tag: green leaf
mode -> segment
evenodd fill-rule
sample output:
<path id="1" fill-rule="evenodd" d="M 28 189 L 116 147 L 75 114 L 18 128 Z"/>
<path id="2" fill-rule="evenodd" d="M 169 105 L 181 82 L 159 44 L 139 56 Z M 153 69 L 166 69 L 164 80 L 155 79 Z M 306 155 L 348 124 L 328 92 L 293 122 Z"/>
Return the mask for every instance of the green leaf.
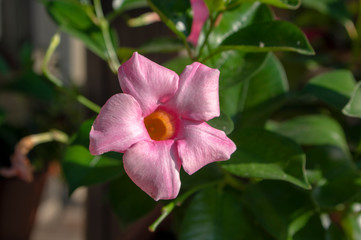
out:
<path id="1" fill-rule="evenodd" d="M 179 57 L 170 60 L 164 63 L 163 66 L 172 70 L 176 72 L 177 74 L 181 74 L 184 70 L 186 66 L 192 64 L 192 61 L 187 57 Z"/>
<path id="2" fill-rule="evenodd" d="M 359 82 L 355 87 L 352 93 L 351 97 L 349 101 L 343 109 L 342 112 L 346 115 L 352 117 L 356 117 L 361 118 L 361 82 Z"/>
<path id="3" fill-rule="evenodd" d="M 221 163 L 221 166 L 226 170 L 238 176 L 245 177 L 253 177 L 267 179 L 276 179 L 290 182 L 305 189 L 309 189 L 310 186 L 305 175 L 305 156 L 300 147 L 290 139 L 263 129 L 241 129 L 230 136 L 237 146 L 236 152 L 232 155 L 230 160 Z"/>
<path id="4" fill-rule="evenodd" d="M 217 239 L 238 240 L 247 240 L 251 235 L 253 240 L 269 239 L 262 236 L 262 230 L 254 228 L 251 224 L 238 194 L 230 190 L 217 191 L 217 189 L 208 188 L 201 191 L 194 196 L 185 212 L 184 218 L 181 224 L 179 240 Z"/>
<path id="5" fill-rule="evenodd" d="M 348 155 L 349 150 L 342 127 L 340 126 L 338 122 L 331 118 L 327 116 L 323 115 L 308 115 L 294 118 L 283 122 L 279 124 L 269 125 L 270 129 L 280 134 L 293 139 L 293 140 L 302 145 L 312 146 L 313 145 L 328 145 L 340 147 Z"/>
<path id="6" fill-rule="evenodd" d="M 220 70 L 220 81 L 219 86 L 221 91 L 228 88 L 234 87 L 238 83 L 246 80 L 256 74 L 264 62 L 267 56 L 267 53 L 248 53 L 240 51 L 230 51 L 226 52 L 223 52 L 210 60 L 206 62 L 206 65 Z"/>
<path id="7" fill-rule="evenodd" d="M 216 12 L 222 10 L 226 9 L 225 8 L 225 4 L 227 0 L 204 0 L 205 4 L 206 4 L 209 11 L 210 12 Z"/>
<path id="8" fill-rule="evenodd" d="M 89 134 L 93 123 L 95 119 L 95 117 L 93 117 L 83 122 L 80 126 L 77 132 L 72 137 L 71 141 L 70 141 L 72 145 L 81 145 L 85 147 L 86 148 L 88 148 L 89 144 Z"/>
<path id="9" fill-rule="evenodd" d="M 112 5 L 114 10 L 115 10 L 118 12 L 122 12 L 133 9 L 142 7 L 146 7 L 147 5 L 147 0 L 113 0 Z"/>
<path id="10" fill-rule="evenodd" d="M 291 23 L 284 21 L 271 21 L 273 22 L 256 23 L 242 29 L 226 38 L 217 51 L 234 50 L 240 50 L 250 52 L 281 51 L 292 51 L 308 55 L 314 54 L 314 52 L 306 37 L 299 28 Z"/>
<path id="11" fill-rule="evenodd" d="M 45 5 L 47 10 L 54 20 L 60 27 L 64 31 L 69 34 L 82 40 L 85 45 L 92 51 L 99 56 L 104 59 L 106 58 L 106 48 L 103 36 L 101 30 L 98 26 L 94 24 L 90 16 L 94 15 L 94 8 L 90 5 L 81 4 L 74 0 L 41 0 Z M 113 42 L 115 42 L 115 35 L 113 32 Z"/>
<path id="12" fill-rule="evenodd" d="M 260 2 L 264 2 L 262 3 L 273 5 L 277 7 L 291 9 L 295 9 L 299 7 L 301 3 L 301 0 L 260 0 Z"/>
<path id="13" fill-rule="evenodd" d="M 81 186 L 87 186 L 108 181 L 115 178 L 123 172 L 122 162 L 120 159 L 120 154 L 112 153 L 108 155 L 96 156 L 91 155 L 88 149 L 83 146 L 79 145 L 75 145 L 68 147 L 65 153 L 62 164 L 64 174 L 69 185 L 70 193 L 71 193 L 77 188 Z"/>
<path id="14" fill-rule="evenodd" d="M 309 8 L 316 10 L 321 13 L 332 17 L 337 20 L 338 20 L 343 23 L 346 21 L 351 19 L 351 16 L 347 9 L 347 7 L 344 1 L 342 0 L 316 0 L 318 1 L 310 0 L 302 0 L 302 5 Z"/>
<path id="15" fill-rule="evenodd" d="M 249 185 L 243 195 L 242 199 L 247 208 L 253 215 L 257 223 L 261 225 L 273 238 L 278 240 L 297 239 L 324 239 L 324 231 L 319 218 L 314 212 L 312 201 L 307 193 L 287 183 L 278 181 L 263 181 L 255 185 Z M 310 238 L 299 238 L 302 236 L 306 236 L 308 235 L 314 235 Z M 310 222 L 315 225 L 310 226 Z"/>
<path id="16" fill-rule="evenodd" d="M 287 77 L 284 69 L 279 60 L 271 52 L 267 57 L 259 70 L 255 75 L 251 77 L 249 81 L 246 99 L 244 105 L 244 109 L 249 109 L 256 106 L 275 98 L 286 93 L 289 89 Z"/>
<path id="17" fill-rule="evenodd" d="M 357 180 L 361 177 L 356 167 L 348 155 L 346 154 L 339 148 L 331 146 L 318 146 L 316 147 L 308 148 L 306 152 L 307 158 L 307 169 L 314 170 L 319 170 L 321 174 L 321 178 L 313 184 L 315 185 L 312 190 L 312 195 L 316 204 L 323 208 L 330 209 L 336 209 L 339 205 L 350 201 L 360 194 L 360 187 L 357 183 Z"/>
<path id="18" fill-rule="evenodd" d="M 184 47 L 182 43 L 178 39 L 170 38 L 158 38 L 156 39 L 152 39 L 148 41 L 144 44 L 139 47 L 140 48 L 135 48 L 121 47 L 117 49 L 118 58 L 119 57 L 125 61 L 129 59 L 135 51 L 143 55 L 154 53 L 168 53 L 177 52 L 183 49 L 184 49 Z"/>
<path id="19" fill-rule="evenodd" d="M 288 88 L 288 81 L 283 67 L 279 61 L 271 52 L 267 54 L 262 54 L 257 57 L 255 53 L 253 57 L 246 57 L 247 61 L 244 66 L 244 70 L 240 72 L 245 78 L 238 81 L 242 81 L 239 85 L 235 85 L 231 88 L 227 89 L 221 89 L 220 94 L 220 101 L 221 109 L 231 116 L 235 116 L 237 112 L 242 111 L 241 125 L 254 126 L 263 126 L 265 121 L 280 105 L 285 99 Z M 223 66 L 220 70 L 223 77 L 222 73 Z M 260 62 L 262 58 L 264 62 Z M 237 72 L 236 68 L 233 72 Z M 225 79 L 221 78 L 221 82 Z"/>
<path id="20" fill-rule="evenodd" d="M 114 180 L 109 184 L 108 198 L 111 205 L 118 218 L 122 224 L 127 225 L 139 219 L 144 216 L 154 208 L 157 202 L 156 202 L 145 193 L 136 185 L 132 182 L 126 174 L 122 174 L 121 176 Z"/>
<path id="21" fill-rule="evenodd" d="M 260 2 L 250 3 L 246 2 L 233 9 L 229 11 L 225 11 L 222 15 L 221 21 L 219 23 L 214 29 L 209 36 L 207 44 L 212 48 L 219 46 L 225 38 L 226 39 L 230 35 L 251 24 L 256 23 L 264 22 L 273 20 L 273 16 L 271 11 L 268 6 L 258 3 Z"/>
<path id="22" fill-rule="evenodd" d="M 155 39 L 152 39 L 148 41 L 144 44 L 138 49 L 139 53 L 143 54 L 156 53 L 167 53 L 176 52 L 180 50 L 184 49 L 184 47 L 182 43 L 177 39 L 171 38 L 159 38 Z"/>
<path id="23" fill-rule="evenodd" d="M 166 0 L 148 0 L 148 3 L 152 10 L 158 13 L 158 14 L 164 23 L 177 35 L 181 38 L 185 40 L 188 35 L 190 34 L 192 21 L 191 14 L 191 8 L 190 1 L 178 0 L 174 0 L 170 1 Z"/>
<path id="24" fill-rule="evenodd" d="M 317 97 L 317 98 L 331 106 L 335 107 L 340 110 L 345 106 L 347 102 L 350 98 L 353 90 L 355 86 L 355 80 L 352 74 L 349 70 L 334 70 L 317 76 L 311 79 L 304 89 L 304 92 L 311 94 Z"/>
<path id="25" fill-rule="evenodd" d="M 210 121 L 206 122 L 211 126 L 220 130 L 224 131 L 227 135 L 231 133 L 232 132 L 234 128 L 234 124 L 231 118 L 226 114 L 222 112 L 221 112 L 220 116 L 212 119 Z"/>
<path id="26" fill-rule="evenodd" d="M 258 0 L 260 2 L 267 4 L 269 4 L 280 8 L 295 9 L 299 7 L 301 3 L 301 0 Z M 253 2 L 258 1 L 256 0 L 246 0 L 248 1 L 242 0 L 237 0 L 233 2 L 232 1 L 232 5 L 234 4 L 246 2 Z"/>

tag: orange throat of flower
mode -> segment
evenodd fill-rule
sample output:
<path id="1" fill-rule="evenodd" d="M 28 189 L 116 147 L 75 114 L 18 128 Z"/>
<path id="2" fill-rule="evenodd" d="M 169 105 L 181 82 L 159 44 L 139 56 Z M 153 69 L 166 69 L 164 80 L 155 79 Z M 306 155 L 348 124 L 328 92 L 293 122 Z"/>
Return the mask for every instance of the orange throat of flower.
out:
<path id="1" fill-rule="evenodd" d="M 162 110 L 156 110 L 156 111 L 144 118 L 144 123 L 150 137 L 154 140 L 158 141 L 170 139 L 174 135 L 175 131 L 175 121 L 173 116 L 167 112 Z"/>

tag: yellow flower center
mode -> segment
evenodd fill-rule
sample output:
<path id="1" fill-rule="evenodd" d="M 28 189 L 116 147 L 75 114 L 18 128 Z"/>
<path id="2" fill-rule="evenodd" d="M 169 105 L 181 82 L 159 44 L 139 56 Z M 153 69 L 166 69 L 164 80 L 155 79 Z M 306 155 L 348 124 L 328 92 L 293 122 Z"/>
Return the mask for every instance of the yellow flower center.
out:
<path id="1" fill-rule="evenodd" d="M 156 110 L 156 111 L 144 118 L 144 123 L 150 137 L 154 140 L 158 141 L 165 140 L 170 138 L 174 135 L 175 131 L 175 127 L 174 120 L 173 116 L 166 112 L 162 110 Z"/>

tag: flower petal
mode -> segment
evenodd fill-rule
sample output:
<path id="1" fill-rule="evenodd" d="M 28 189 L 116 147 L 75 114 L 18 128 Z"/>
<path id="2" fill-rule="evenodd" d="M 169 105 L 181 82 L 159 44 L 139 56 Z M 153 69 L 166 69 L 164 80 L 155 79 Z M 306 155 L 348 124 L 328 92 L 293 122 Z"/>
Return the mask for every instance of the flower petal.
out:
<path id="1" fill-rule="evenodd" d="M 120 85 L 124 93 L 132 95 L 139 103 L 143 112 L 143 116 L 147 116 L 157 108 L 159 104 L 168 101 L 173 96 L 177 89 L 179 78 L 176 73 L 154 62 L 135 52 L 130 59 L 119 67 L 118 74 Z"/>
<path id="2" fill-rule="evenodd" d="M 181 184 L 179 175 L 180 163 L 175 149 L 173 140 L 168 140 L 166 141 L 143 141 L 136 144 L 126 151 L 123 157 L 124 166 L 125 170 L 134 183 L 155 200 L 164 199 L 174 199 L 178 194 Z"/>
<path id="3" fill-rule="evenodd" d="M 169 105 L 179 113 L 183 118 L 198 121 L 207 121 L 220 115 L 218 89 L 219 75 L 219 71 L 208 67 L 200 63 L 195 62 L 185 68 L 182 74 L 180 75 L 179 86 L 178 90 L 173 99 L 166 104 Z"/>
<path id="4" fill-rule="evenodd" d="M 149 139 L 149 136 L 143 122 L 142 112 L 138 103 L 133 97 L 127 94 L 115 94 L 105 103 L 93 124 L 90 134 L 90 144 L 89 148 L 92 155 L 99 155 L 105 152 L 111 151 L 124 152 L 132 145 L 137 142 L 145 139 Z"/>
<path id="5" fill-rule="evenodd" d="M 190 0 L 193 13 L 193 20 L 191 30 L 191 32 L 187 39 L 190 42 L 195 46 L 197 46 L 199 36 L 204 24 L 209 16 L 209 12 L 204 0 Z"/>
<path id="6" fill-rule="evenodd" d="M 184 124 L 183 133 L 181 133 L 181 139 L 177 141 L 177 147 L 179 156 L 182 162 L 182 165 L 184 169 L 188 174 L 192 174 L 197 171 L 204 166 L 212 162 L 217 161 L 221 161 L 228 160 L 231 154 L 236 150 L 236 146 L 226 135 L 223 131 L 214 128 L 210 126 L 206 123 L 198 123 L 190 121 L 184 121 L 183 124 Z"/>

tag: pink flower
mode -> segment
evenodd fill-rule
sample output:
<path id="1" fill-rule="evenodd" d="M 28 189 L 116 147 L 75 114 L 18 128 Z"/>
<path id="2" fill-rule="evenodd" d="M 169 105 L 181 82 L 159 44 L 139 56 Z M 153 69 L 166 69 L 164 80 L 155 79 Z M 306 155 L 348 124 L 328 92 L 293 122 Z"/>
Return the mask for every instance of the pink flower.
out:
<path id="1" fill-rule="evenodd" d="M 197 46 L 199 36 L 204 24 L 208 18 L 209 14 L 209 12 L 204 0 L 190 0 L 193 13 L 193 20 L 191 30 L 191 32 L 187 39 L 190 42 L 195 46 Z"/>
<path id="2" fill-rule="evenodd" d="M 120 85 L 124 93 L 120 93 L 111 97 L 102 108 L 94 123 L 90 133 L 90 151 L 93 155 L 97 155 L 112 151 L 124 153 L 123 160 L 125 170 L 134 183 L 154 199 L 172 199 L 177 196 L 181 185 L 179 173 L 181 165 L 188 174 L 192 174 L 210 162 L 227 160 L 236 148 L 235 144 L 221 131 L 210 126 L 205 122 L 219 115 L 218 88 L 219 71 L 196 62 L 186 67 L 183 73 L 179 76 L 174 72 L 151 61 L 135 52 L 132 57 L 119 68 L 118 73 Z"/>

